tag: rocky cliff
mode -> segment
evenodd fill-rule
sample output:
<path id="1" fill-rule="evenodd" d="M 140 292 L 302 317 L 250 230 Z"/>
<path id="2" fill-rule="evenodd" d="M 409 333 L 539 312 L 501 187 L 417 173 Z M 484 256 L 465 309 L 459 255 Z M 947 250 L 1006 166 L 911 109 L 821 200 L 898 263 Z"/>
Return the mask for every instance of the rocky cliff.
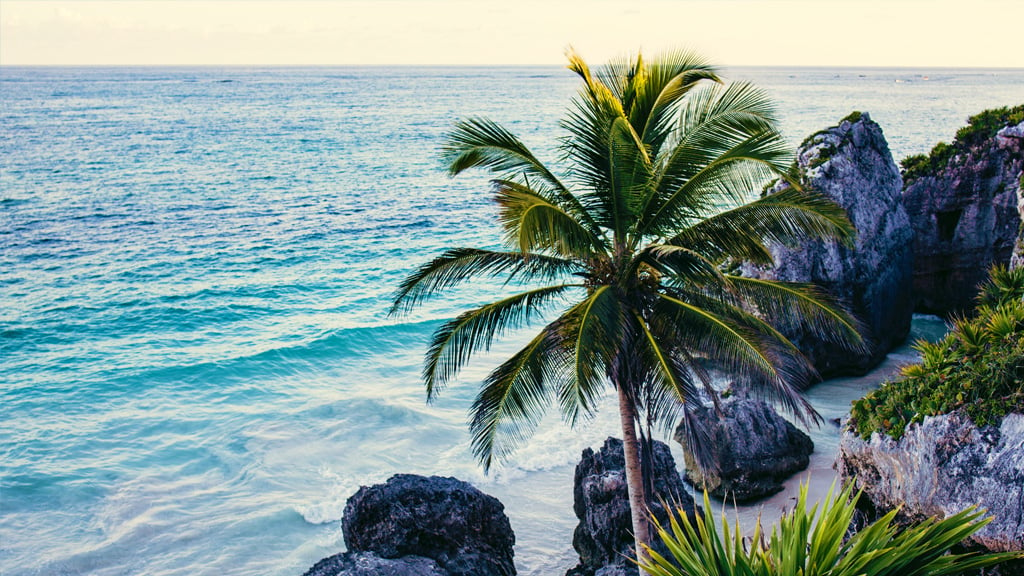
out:
<path id="1" fill-rule="evenodd" d="M 977 287 L 986 277 L 989 267 L 994 263 L 1008 264 L 1018 235 L 1021 221 L 1018 211 L 1018 193 L 1024 156 L 1024 106 L 985 112 L 971 118 L 968 126 L 960 130 L 952 145 L 941 143 L 934 148 L 929 156 L 915 156 L 903 160 L 905 185 L 904 204 L 912 222 L 915 258 L 914 280 L 915 310 L 945 315 L 963 312 L 970 308 Z"/>
<path id="2" fill-rule="evenodd" d="M 945 415 L 925 418 L 922 423 L 910 426 L 899 441 L 877 432 L 866 441 L 848 430 L 841 438 L 837 467 L 843 479 L 854 481 L 870 502 L 871 515 L 878 515 L 899 507 L 901 518 L 909 522 L 933 516 L 944 517 L 974 505 L 987 509 L 994 519 L 968 540 L 966 545 L 993 551 L 1024 550 L 1024 414 L 1012 413 L 1004 417 L 1000 425 L 978 428 L 961 410 Z M 1022 573 L 1015 568 L 1011 571 L 1003 570 L 1004 575 Z"/>
<path id="3" fill-rule="evenodd" d="M 809 241 L 798 247 L 772 246 L 776 265 L 769 269 L 745 268 L 743 273 L 763 278 L 819 284 L 847 303 L 865 325 L 868 348 L 864 353 L 853 353 L 838 345 L 809 338 L 800 333 L 787 334 L 811 360 L 823 377 L 845 374 L 862 374 L 879 363 L 891 349 L 902 342 L 909 332 L 912 313 L 911 278 L 913 259 L 910 222 L 901 202 L 902 179 L 881 129 L 867 114 L 854 113 L 839 124 L 808 137 L 799 148 L 796 166 L 802 185 L 826 194 L 843 207 L 858 231 L 855 247 L 848 248 L 836 242 Z"/>

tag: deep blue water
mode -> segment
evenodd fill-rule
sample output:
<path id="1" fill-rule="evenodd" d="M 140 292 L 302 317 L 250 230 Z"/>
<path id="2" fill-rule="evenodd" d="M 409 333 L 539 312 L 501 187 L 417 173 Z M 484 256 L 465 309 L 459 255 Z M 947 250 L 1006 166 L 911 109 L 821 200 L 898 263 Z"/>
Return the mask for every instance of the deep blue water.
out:
<path id="1" fill-rule="evenodd" d="M 437 157 L 440 138 L 457 117 L 483 115 L 501 121 L 547 158 L 552 158 L 558 119 L 577 86 L 570 72 L 557 68 L 270 68 L 3 68 L 0 78 L 0 574 L 36 574 L 247 574 L 298 575 L 320 558 L 343 549 L 339 523 L 345 500 L 359 485 L 381 481 L 396 472 L 456 475 L 503 499 L 518 535 L 517 561 L 521 574 L 551 574 L 571 564 L 571 466 L 581 450 L 615 431 L 615 415 L 601 416 L 576 433 L 550 422 L 503 468 L 485 478 L 469 456 L 465 412 L 488 361 L 477 363 L 433 405 L 426 406 L 417 373 L 428 336 L 437 323 L 488 292 L 489 286 L 451 295 L 399 320 L 385 317 L 390 295 L 403 275 L 448 245 L 497 245 L 485 174 L 448 180 Z M 777 98 L 787 135 L 795 142 L 857 109 L 868 111 L 883 127 L 896 157 L 925 152 L 983 108 L 1024 103 L 1024 70 L 735 69 L 729 77 L 753 80 Z"/>

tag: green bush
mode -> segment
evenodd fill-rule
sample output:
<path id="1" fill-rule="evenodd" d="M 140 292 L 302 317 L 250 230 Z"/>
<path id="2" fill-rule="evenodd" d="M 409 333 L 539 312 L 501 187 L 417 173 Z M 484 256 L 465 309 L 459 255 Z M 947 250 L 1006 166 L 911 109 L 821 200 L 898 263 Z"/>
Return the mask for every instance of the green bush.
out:
<path id="1" fill-rule="evenodd" d="M 926 175 L 933 175 L 946 166 L 956 154 L 966 152 L 992 138 L 1003 127 L 1019 124 L 1024 118 L 1024 104 L 1013 107 L 1005 107 L 984 111 L 968 119 L 968 124 L 957 131 L 953 144 L 939 142 L 928 155 L 913 155 L 901 160 L 904 181 L 908 181 Z"/>
<path id="2" fill-rule="evenodd" d="M 720 521 L 714 517 L 707 494 L 704 495 L 704 514 L 691 521 L 682 511 L 670 520 L 669 526 L 657 526 L 658 534 L 669 553 L 667 558 L 648 548 L 650 559 L 640 563 L 641 570 L 652 576 L 938 576 L 989 566 L 1024 556 L 1021 552 L 994 554 L 949 554 L 950 550 L 987 523 L 982 513 L 971 508 L 941 520 L 934 518 L 903 529 L 895 525 L 896 509 L 848 537 L 860 494 L 852 495 L 852 484 L 836 494 L 831 489 L 824 503 L 808 508 L 807 486 L 803 484 L 794 509 L 782 517 L 767 539 L 758 525 L 751 539 L 744 538 L 739 524 L 732 525 L 723 515 Z"/>
<path id="3" fill-rule="evenodd" d="M 904 367 L 898 380 L 886 383 L 852 405 L 850 425 L 864 440 L 877 431 L 899 439 L 910 424 L 921 422 L 924 417 L 945 414 L 961 408 L 979 426 L 997 424 L 1008 412 L 1024 412 L 1024 267 L 1009 272 L 1004 266 L 992 269 L 990 281 L 982 287 L 978 297 L 977 315 L 972 319 L 956 319 L 951 330 L 939 343 L 920 341 L 914 346 L 922 355 L 922 362 Z"/>

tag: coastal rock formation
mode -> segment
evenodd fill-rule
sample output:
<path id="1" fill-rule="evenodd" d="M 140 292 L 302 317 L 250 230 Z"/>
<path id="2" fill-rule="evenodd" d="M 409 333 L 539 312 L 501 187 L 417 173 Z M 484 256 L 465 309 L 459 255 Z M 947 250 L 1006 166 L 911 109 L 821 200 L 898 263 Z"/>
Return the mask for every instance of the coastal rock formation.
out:
<path id="1" fill-rule="evenodd" d="M 580 521 L 574 533 L 573 545 L 580 557 L 579 565 L 567 572 L 566 576 L 636 576 L 639 570 L 626 558 L 632 556 L 633 537 L 625 474 L 625 464 L 622 440 L 609 437 L 597 453 L 590 448 L 585 449 L 575 471 L 574 484 L 574 510 Z M 671 505 L 676 504 L 692 515 L 695 503 L 683 483 L 668 446 L 661 442 L 653 441 L 653 473 L 655 493 Z M 668 520 L 667 513 L 655 497 L 652 505 L 655 516 L 662 521 Z"/>
<path id="2" fill-rule="evenodd" d="M 853 479 L 870 503 L 869 516 L 879 515 L 900 507 L 900 517 L 907 521 L 916 521 L 932 516 L 944 517 L 974 505 L 987 509 L 994 519 L 965 542 L 970 547 L 996 551 L 1024 550 L 1024 414 L 1012 413 L 1004 417 L 1000 425 L 977 428 L 961 410 L 942 416 L 925 418 L 921 424 L 911 425 L 899 441 L 875 432 L 867 442 L 849 430 L 841 438 L 836 466 L 844 480 Z M 1002 569 L 1002 575 L 1024 574 L 1024 565 L 1020 571 Z"/>
<path id="3" fill-rule="evenodd" d="M 797 167 L 803 185 L 827 195 L 844 208 L 858 232 L 854 248 L 848 248 L 836 242 L 808 241 L 797 247 L 771 246 L 776 265 L 767 269 L 745 266 L 744 274 L 762 278 L 818 284 L 846 303 L 864 324 L 867 349 L 862 353 L 854 353 L 837 344 L 815 339 L 793 328 L 784 331 L 815 365 L 822 377 L 850 374 L 862 375 L 880 362 L 890 350 L 901 343 L 909 333 L 912 311 L 912 234 L 908 217 L 901 200 L 902 181 L 881 129 L 866 113 L 854 113 L 839 124 L 808 137 L 798 150 Z M 774 193 L 787 185 L 783 184 L 775 187 Z"/>
<path id="4" fill-rule="evenodd" d="M 440 574 L 444 576 L 514 576 L 513 549 L 515 538 L 502 504 L 496 499 L 457 479 L 400 474 L 392 477 L 384 484 L 360 488 L 346 503 L 342 526 L 344 539 L 349 552 L 326 559 L 314 566 L 307 576 L 361 576 L 365 574 L 387 574 L 417 576 Z"/>
<path id="5" fill-rule="evenodd" d="M 340 554 L 323 559 L 306 572 L 303 576 L 447 576 L 448 573 L 441 569 L 435 561 L 424 557 L 412 556 L 395 559 L 383 559 L 372 553 L 353 552 Z"/>
<path id="6" fill-rule="evenodd" d="M 696 466 L 694 458 L 685 441 L 682 429 L 677 429 L 675 437 L 683 446 L 686 468 L 686 479 L 699 490 L 705 490 L 717 498 L 746 502 L 774 494 L 783 489 L 782 482 L 794 473 L 806 468 L 814 448 L 810 437 L 775 412 L 772 407 L 758 400 L 729 398 L 721 403 L 722 415 L 717 415 L 713 407 L 706 407 L 696 410 L 695 418 L 703 422 L 711 434 L 712 456 L 717 465 L 718 471 L 702 471 Z"/>
<path id="7" fill-rule="evenodd" d="M 1017 198 L 1017 205 L 1019 218 L 1021 222 L 1018 228 L 1018 235 L 1016 240 L 1009 267 L 1013 269 L 1024 266 L 1024 171 L 1018 179 Z M 1022 124 L 1013 128 L 1017 129 L 1013 134 L 1020 133 L 1020 138 L 1024 138 L 1024 122 Z M 1003 129 L 1008 132 L 1000 131 L 999 135 L 1010 134 L 1010 128 Z"/>
<path id="8" fill-rule="evenodd" d="M 1024 156 L 1024 122 L 1001 129 L 994 136 L 974 127 L 984 114 L 972 119 L 972 125 L 961 131 L 953 145 L 937 145 L 929 157 L 908 158 L 904 163 L 906 184 L 904 192 L 904 203 L 913 225 L 915 258 L 914 277 L 915 309 L 924 312 L 947 315 L 969 310 L 978 285 L 986 279 L 989 267 L 994 263 L 1008 264 L 1019 232 L 1018 193 Z"/>

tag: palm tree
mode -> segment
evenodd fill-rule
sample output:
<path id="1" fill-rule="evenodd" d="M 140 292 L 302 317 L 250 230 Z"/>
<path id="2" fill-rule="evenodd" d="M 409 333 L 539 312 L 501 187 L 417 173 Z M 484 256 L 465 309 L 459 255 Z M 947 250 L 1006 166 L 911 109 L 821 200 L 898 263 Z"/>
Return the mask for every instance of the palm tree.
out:
<path id="1" fill-rule="evenodd" d="M 754 391 L 802 416 L 815 415 L 797 389 L 814 375 L 813 369 L 781 331 L 794 324 L 832 341 L 859 341 L 856 324 L 813 286 L 779 283 L 730 274 L 730 262 L 772 263 L 768 244 L 816 237 L 850 240 L 854 232 L 841 207 L 793 182 L 789 189 L 748 202 L 770 176 L 792 181 L 787 173 L 793 157 L 776 128 L 773 108 L 764 94 L 747 83 L 722 84 L 714 68 L 692 53 L 669 53 L 647 62 L 640 56 L 614 61 L 593 74 L 587 64 L 570 50 L 569 66 L 584 82 L 562 124 L 564 173 L 549 168 L 509 131 L 485 118 L 460 121 L 449 135 L 442 154 L 452 176 L 474 167 L 493 173 L 493 191 L 508 250 L 452 248 L 415 271 L 399 287 L 391 313 L 406 312 L 430 296 L 475 277 L 501 278 L 524 291 L 467 311 L 436 329 L 422 369 L 428 401 L 433 400 L 475 352 L 488 349 L 496 338 L 544 318 L 546 325 L 520 350 L 485 377 L 471 410 L 472 449 L 486 470 L 528 437 L 548 406 L 555 402 L 569 425 L 592 413 L 605 386 L 610 384 L 618 398 L 636 550 L 650 541 L 641 450 L 656 422 L 671 427 L 710 390 L 709 365 L 742 375 Z M 700 459 L 708 452 L 699 426 L 689 425 L 689 440 Z"/>

